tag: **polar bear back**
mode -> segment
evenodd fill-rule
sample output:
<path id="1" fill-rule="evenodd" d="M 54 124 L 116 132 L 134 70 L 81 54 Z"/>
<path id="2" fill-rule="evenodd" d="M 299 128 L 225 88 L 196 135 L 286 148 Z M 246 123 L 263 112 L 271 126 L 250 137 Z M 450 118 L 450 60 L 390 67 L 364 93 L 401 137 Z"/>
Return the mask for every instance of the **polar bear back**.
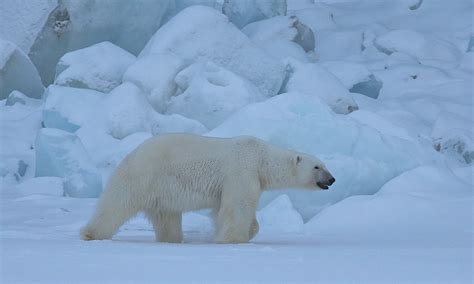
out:
<path id="1" fill-rule="evenodd" d="M 166 134 L 148 140 L 127 156 L 110 179 L 108 187 L 121 187 L 124 180 L 129 181 L 130 185 L 126 191 L 135 196 L 134 200 L 140 200 L 139 206 L 152 207 L 159 207 L 170 210 L 186 211 L 218 207 L 224 183 L 230 178 L 241 176 L 242 171 L 253 172 L 257 178 L 258 169 L 265 146 L 261 141 L 253 137 L 219 138 L 204 137 L 188 134 Z"/>

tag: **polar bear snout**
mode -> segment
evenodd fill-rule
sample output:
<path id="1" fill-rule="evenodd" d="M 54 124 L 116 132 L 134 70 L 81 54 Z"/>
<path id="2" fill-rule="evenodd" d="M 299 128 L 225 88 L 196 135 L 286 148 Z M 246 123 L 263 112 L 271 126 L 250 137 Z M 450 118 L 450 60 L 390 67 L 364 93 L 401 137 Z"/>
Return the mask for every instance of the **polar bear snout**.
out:
<path id="1" fill-rule="evenodd" d="M 324 190 L 326 190 L 335 182 L 335 178 L 328 172 L 327 171 L 322 175 L 325 177 L 316 183 L 318 187 Z"/>

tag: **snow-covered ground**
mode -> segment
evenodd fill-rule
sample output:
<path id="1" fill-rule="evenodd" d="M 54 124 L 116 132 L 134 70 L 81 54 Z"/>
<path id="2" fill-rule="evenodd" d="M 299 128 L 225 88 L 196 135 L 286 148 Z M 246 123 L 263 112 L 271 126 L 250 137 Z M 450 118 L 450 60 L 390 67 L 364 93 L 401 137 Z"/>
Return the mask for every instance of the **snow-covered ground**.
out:
<path id="1" fill-rule="evenodd" d="M 0 21 L 0 35 L 0 283 L 166 283 L 170 282 L 335 283 L 473 283 L 474 66 L 473 0 L 409 0 L 301 0 L 241 1 L 195 0 L 140 2 L 133 8 L 124 1 L 89 1 L 86 6 L 74 1 L 37 0 L 0 2 Z M 92 215 L 97 199 L 112 170 L 132 150 L 149 137 L 169 132 L 186 132 L 218 137 L 252 135 L 279 146 L 313 154 L 322 159 L 337 180 L 330 190 L 313 192 L 292 189 L 263 193 L 257 215 L 261 230 L 249 244 L 223 245 L 213 244 L 213 223 L 206 211 L 185 213 L 183 222 L 184 240 L 182 244 L 156 243 L 151 225 L 141 214 L 123 226 L 113 240 L 85 242 L 79 239 L 79 230 Z M 121 20 L 127 10 L 135 17 L 151 8 L 154 12 L 137 22 Z M 102 25 L 111 31 L 103 34 Z"/>

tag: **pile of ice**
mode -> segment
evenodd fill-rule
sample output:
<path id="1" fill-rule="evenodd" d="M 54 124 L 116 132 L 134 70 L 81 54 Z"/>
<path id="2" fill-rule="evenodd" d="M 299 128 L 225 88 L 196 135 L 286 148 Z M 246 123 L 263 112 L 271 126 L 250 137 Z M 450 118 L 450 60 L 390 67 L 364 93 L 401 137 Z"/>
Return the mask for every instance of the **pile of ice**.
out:
<path id="1" fill-rule="evenodd" d="M 264 193 L 261 207 L 276 199 L 259 217 L 270 228 L 283 229 L 270 221 L 281 210 L 285 212 L 279 219 L 295 224 L 294 231 L 301 227 L 300 214 L 305 221 L 332 204 L 352 195 L 373 194 L 394 178 L 419 166 L 448 164 L 456 175 L 466 177 L 473 164 L 474 150 L 472 87 L 473 73 L 472 29 L 469 0 L 447 4 L 440 1 L 326 1 L 322 2 L 271 0 L 252 1 L 226 0 L 139 1 L 133 5 L 125 1 L 62 1 L 53 4 L 40 1 L 34 4 L 18 2 L 38 10 L 19 10 L 8 0 L 0 5 L 0 11 L 17 12 L 19 19 L 25 19 L 26 11 L 30 11 L 32 19 L 20 22 L 9 16 L 8 27 L 29 27 L 24 35 L 1 31 L 0 37 L 14 41 L 21 49 L 6 41 L 0 41 L 0 98 L 5 99 L 0 108 L 1 139 L 7 146 L 0 149 L 0 176 L 13 184 L 44 175 L 60 178 L 63 184 L 60 188 L 69 196 L 88 197 L 98 195 L 109 174 L 124 156 L 149 137 L 170 132 L 184 132 L 223 137 L 253 135 L 273 144 L 319 156 L 338 180 L 331 190 L 322 192 L 290 191 Z M 50 83 L 45 92 L 38 73 L 45 83 Z M 449 14 L 458 16 L 450 20 Z M 289 196 L 276 198 L 283 193 Z"/>
<path id="2" fill-rule="evenodd" d="M 104 42 L 82 49 L 76 50 L 66 54 L 60 59 L 56 68 L 56 74 L 54 84 L 57 85 L 79 88 L 91 89 L 107 93 L 117 86 L 122 82 L 122 77 L 125 71 L 131 64 L 135 62 L 135 56 L 113 44 L 109 42 Z"/>

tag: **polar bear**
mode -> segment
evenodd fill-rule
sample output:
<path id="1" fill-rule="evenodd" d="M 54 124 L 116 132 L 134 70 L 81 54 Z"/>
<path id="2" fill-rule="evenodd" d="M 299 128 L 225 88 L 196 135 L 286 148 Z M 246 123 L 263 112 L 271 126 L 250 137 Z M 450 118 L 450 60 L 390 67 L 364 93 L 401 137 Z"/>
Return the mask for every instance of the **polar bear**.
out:
<path id="1" fill-rule="evenodd" d="M 90 221 L 81 231 L 81 237 L 85 240 L 110 239 L 122 224 L 139 212 L 144 212 L 154 227 L 157 241 L 177 243 L 182 242 L 182 212 L 210 208 L 215 212 L 216 233 L 215 240 L 219 243 L 240 243 L 247 242 L 257 234 L 259 227 L 256 218 L 256 210 L 260 195 L 264 190 L 289 188 L 326 189 L 336 181 L 319 159 L 309 155 L 276 147 L 254 137 L 216 138 L 185 134 L 167 134 L 151 138 L 139 146 L 124 159 L 111 176 L 105 190 L 100 198 L 95 214 Z"/>

